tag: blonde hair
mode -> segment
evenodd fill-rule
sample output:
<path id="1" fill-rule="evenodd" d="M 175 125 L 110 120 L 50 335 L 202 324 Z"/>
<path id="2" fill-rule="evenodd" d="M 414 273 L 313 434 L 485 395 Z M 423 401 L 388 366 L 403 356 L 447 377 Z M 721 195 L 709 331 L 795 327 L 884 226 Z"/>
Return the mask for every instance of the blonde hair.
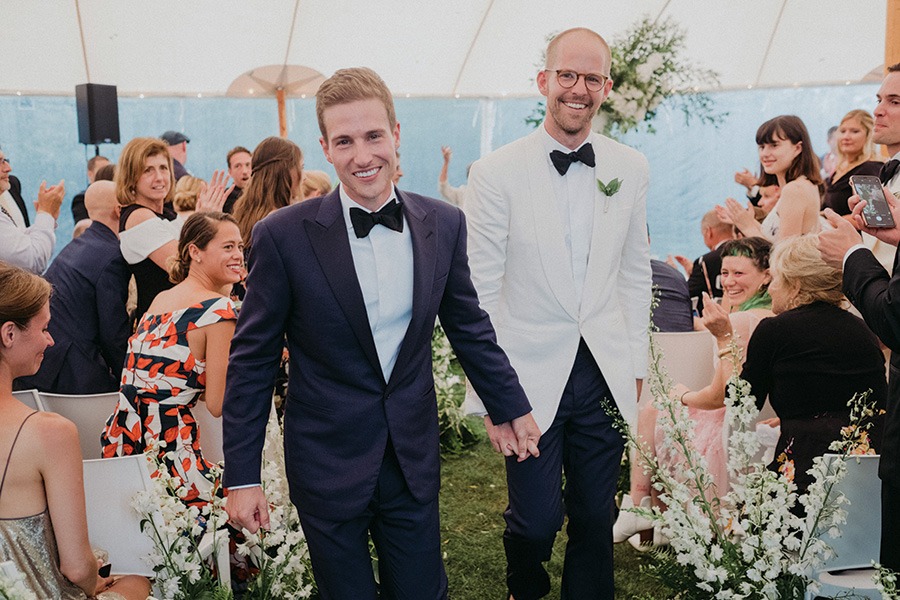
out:
<path id="1" fill-rule="evenodd" d="M 302 199 L 312 197 L 323 196 L 331 191 L 332 187 L 330 178 L 326 172 L 314 170 L 306 170 L 304 174 L 301 191 Z"/>
<path id="2" fill-rule="evenodd" d="M 202 179 L 187 175 L 179 179 L 175 186 L 175 190 L 173 200 L 173 206 L 177 212 L 184 212 L 196 210 L 197 199 L 205 183 Z"/>
<path id="3" fill-rule="evenodd" d="M 302 176 L 303 155 L 299 147 L 291 141 L 278 137 L 267 137 L 255 149 L 251 157 L 252 175 L 249 182 L 235 204 L 233 214 L 241 233 L 246 249 L 252 244 L 251 232 L 254 225 L 273 211 L 288 206 L 292 198 L 292 172 L 297 171 L 298 178 Z"/>
<path id="4" fill-rule="evenodd" d="M 843 163 L 852 164 L 859 162 L 878 160 L 878 155 L 875 148 L 875 144 L 873 140 L 874 122 L 873 116 L 867 111 L 860 109 L 854 109 L 847 113 L 840 121 L 841 125 L 848 120 L 853 119 L 857 120 L 864 130 L 866 135 L 866 139 L 861 154 L 857 157 L 850 157 L 843 154 L 839 144 L 837 145 L 836 154 L 839 164 Z"/>
<path id="5" fill-rule="evenodd" d="M 201 250 L 205 250 L 209 243 L 217 234 L 221 223 L 226 222 L 237 224 L 234 218 L 229 214 L 218 212 L 203 212 L 193 214 L 187 219 L 182 227 L 178 243 L 177 253 L 170 259 L 169 268 L 169 278 L 172 283 L 177 284 L 183 281 L 189 274 L 191 263 L 190 246 L 194 246 Z"/>
<path id="6" fill-rule="evenodd" d="M 116 187 L 116 198 L 121 206 L 127 206 L 136 203 L 135 188 L 144 170 L 145 161 L 149 158 L 160 155 L 166 158 L 169 170 L 170 182 L 168 193 L 165 200 L 170 201 L 174 192 L 175 183 L 172 160 L 165 142 L 157 138 L 148 138 L 135 138 L 127 143 L 116 166 L 114 180 Z"/>
<path id="7" fill-rule="evenodd" d="M 386 110 L 390 127 L 392 131 L 396 124 L 396 114 L 392 94 L 380 76 L 371 69 L 363 67 L 339 69 L 320 86 L 316 94 L 316 114 L 321 134 L 327 140 L 327 135 L 324 119 L 324 111 L 330 107 L 361 100 L 375 99 L 380 100 Z"/>
<path id="8" fill-rule="evenodd" d="M 792 304 L 791 309 L 818 301 L 838 306 L 843 304 L 845 298 L 842 292 L 842 271 L 834 268 L 824 262 L 818 249 L 818 235 L 805 235 L 792 237 L 782 241 L 776 245 L 770 258 L 771 268 L 774 277 L 780 278 L 787 287 L 798 289 L 797 295 Z"/>
<path id="9" fill-rule="evenodd" d="M 30 320 L 39 313 L 51 296 L 52 288 L 48 282 L 40 277 L 22 269 L 0 261 L 0 323 L 12 322 L 21 328 L 25 328 Z"/>

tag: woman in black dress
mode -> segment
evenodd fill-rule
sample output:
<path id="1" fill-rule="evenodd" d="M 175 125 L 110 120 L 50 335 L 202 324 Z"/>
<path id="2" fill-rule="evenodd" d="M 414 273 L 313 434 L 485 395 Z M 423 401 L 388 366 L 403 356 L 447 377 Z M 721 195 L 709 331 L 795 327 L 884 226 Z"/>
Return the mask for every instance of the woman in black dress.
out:
<path id="1" fill-rule="evenodd" d="M 850 186 L 850 177 L 857 175 L 871 175 L 878 176 L 882 163 L 877 156 L 872 138 L 874 123 L 872 115 L 866 111 L 857 109 L 849 112 L 843 117 L 837 133 L 838 139 L 837 152 L 838 162 L 834 174 L 826 180 L 826 189 L 823 201 L 823 207 L 830 208 L 840 215 L 845 216 L 850 214 L 848 200 L 854 193 Z"/>

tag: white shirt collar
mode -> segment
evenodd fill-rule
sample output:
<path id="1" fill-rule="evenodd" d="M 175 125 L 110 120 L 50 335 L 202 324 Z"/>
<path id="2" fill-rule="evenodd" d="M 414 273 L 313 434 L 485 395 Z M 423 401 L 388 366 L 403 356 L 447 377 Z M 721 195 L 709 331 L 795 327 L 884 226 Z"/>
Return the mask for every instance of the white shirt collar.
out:
<path id="1" fill-rule="evenodd" d="M 345 224 L 348 230 L 352 230 L 353 228 L 349 215 L 350 208 L 357 208 L 365 211 L 366 212 L 375 212 L 384 206 L 392 200 L 397 199 L 396 189 L 392 183 L 391 193 L 387 199 L 378 208 L 373 211 L 363 206 L 348 196 L 342 183 L 339 187 L 339 192 Z"/>

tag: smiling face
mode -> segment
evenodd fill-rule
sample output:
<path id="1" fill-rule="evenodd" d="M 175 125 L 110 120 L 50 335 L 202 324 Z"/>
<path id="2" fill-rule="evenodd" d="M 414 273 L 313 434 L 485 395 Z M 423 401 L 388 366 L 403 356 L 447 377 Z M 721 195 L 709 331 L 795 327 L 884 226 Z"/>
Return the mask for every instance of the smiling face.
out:
<path id="1" fill-rule="evenodd" d="M 877 95 L 878 104 L 873 112 L 875 119 L 875 123 L 873 139 L 875 143 L 886 145 L 889 154 L 893 156 L 900 152 L 900 72 L 890 72 L 885 78 Z"/>
<path id="2" fill-rule="evenodd" d="M 342 186 L 351 199 L 370 210 L 377 210 L 392 194 L 392 180 L 398 165 L 397 152 L 400 141 L 400 123 L 391 128 L 386 108 L 379 99 L 372 98 L 333 105 L 324 109 L 323 114 L 325 136 L 319 139 L 326 158 L 334 167 Z"/>
<path id="3" fill-rule="evenodd" d="M 230 221 L 223 221 L 218 224 L 216 234 L 203 251 L 192 244 L 190 248 L 191 263 L 190 274 L 202 277 L 210 282 L 213 289 L 218 289 L 225 285 L 235 283 L 241 280 L 244 268 L 243 251 L 244 247 L 238 226 Z"/>
<path id="4" fill-rule="evenodd" d="M 764 142 L 758 146 L 758 150 L 760 161 L 765 173 L 772 175 L 784 175 L 793 163 L 796 157 L 800 155 L 802 146 L 800 142 L 792 143 L 784 137 L 776 136 L 769 142 Z"/>
<path id="5" fill-rule="evenodd" d="M 751 258 L 744 256 L 725 256 L 722 258 L 721 277 L 722 287 L 725 295 L 729 300 L 732 306 L 737 306 L 752 298 L 764 286 L 771 280 L 768 271 L 761 270 L 756 266 Z"/>
<path id="6" fill-rule="evenodd" d="M 159 154 L 147 157 L 144 161 L 143 169 L 135 185 L 135 201 L 140 204 L 152 207 L 161 206 L 164 202 L 169 193 L 172 177 L 169 168 L 169 162 L 166 156 Z"/>
<path id="7" fill-rule="evenodd" d="M 559 84 L 556 71 L 571 71 L 576 73 L 608 76 L 610 62 L 608 49 L 596 35 L 584 30 L 574 30 L 560 35 L 552 52 L 548 52 L 546 69 L 539 72 L 536 79 L 541 94 L 546 97 L 547 115 L 544 126 L 551 136 L 565 146 L 575 149 L 589 133 L 592 119 L 601 104 L 607 97 L 612 87 L 612 81 L 607 80 L 605 86 L 598 92 L 588 91 L 583 77 L 579 77 L 574 86 L 566 89 Z"/>
<path id="8" fill-rule="evenodd" d="M 837 133 L 838 139 L 838 146 L 842 154 L 853 162 L 863 151 L 865 147 L 867 139 L 867 132 L 865 128 L 859 120 L 855 118 L 848 118 L 841 123 Z"/>

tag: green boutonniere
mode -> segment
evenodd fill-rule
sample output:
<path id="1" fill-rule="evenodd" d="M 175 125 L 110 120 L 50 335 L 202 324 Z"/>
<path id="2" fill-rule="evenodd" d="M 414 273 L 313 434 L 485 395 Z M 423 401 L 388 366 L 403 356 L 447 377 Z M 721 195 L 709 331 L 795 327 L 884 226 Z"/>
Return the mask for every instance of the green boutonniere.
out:
<path id="1" fill-rule="evenodd" d="M 604 184 L 601 180 L 597 179 L 597 184 L 599 191 L 608 197 L 615 195 L 619 190 L 622 184 L 621 180 L 617 178 L 613 178 L 608 184 Z"/>

